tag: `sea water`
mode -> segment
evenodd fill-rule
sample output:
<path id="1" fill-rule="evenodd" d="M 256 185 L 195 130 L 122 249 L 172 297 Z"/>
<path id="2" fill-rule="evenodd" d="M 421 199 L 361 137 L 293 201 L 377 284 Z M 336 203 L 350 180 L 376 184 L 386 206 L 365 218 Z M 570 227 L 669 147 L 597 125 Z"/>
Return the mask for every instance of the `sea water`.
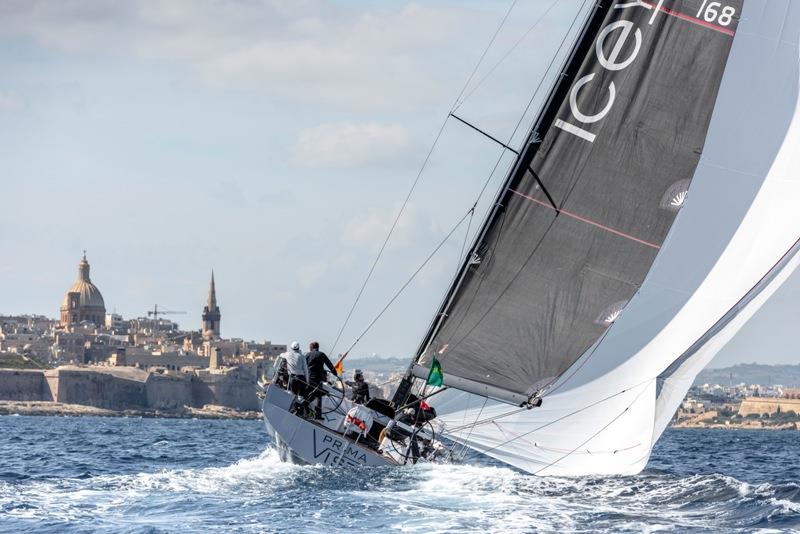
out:
<path id="1" fill-rule="evenodd" d="M 1 416 L 0 421 L 0 531 L 5 532 L 421 532 L 750 532 L 800 529 L 800 435 L 796 432 L 728 430 L 669 429 L 657 446 L 646 472 L 634 477 L 539 478 L 486 461 L 479 465 L 343 469 L 288 465 L 279 460 L 260 421 L 231 421 Z"/>

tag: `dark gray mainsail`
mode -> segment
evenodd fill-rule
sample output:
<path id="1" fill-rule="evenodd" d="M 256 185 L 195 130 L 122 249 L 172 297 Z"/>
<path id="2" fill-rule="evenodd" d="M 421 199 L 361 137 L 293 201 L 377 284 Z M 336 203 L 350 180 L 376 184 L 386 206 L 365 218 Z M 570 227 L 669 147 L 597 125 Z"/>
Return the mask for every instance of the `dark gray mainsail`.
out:
<path id="1" fill-rule="evenodd" d="M 700 156 L 743 2 L 663 1 L 603 3 L 594 7 L 567 62 L 475 242 L 418 351 L 417 363 L 427 367 L 436 355 L 446 376 L 485 385 L 513 395 L 529 396 L 560 375 L 605 333 L 644 280 L 683 202 Z"/>

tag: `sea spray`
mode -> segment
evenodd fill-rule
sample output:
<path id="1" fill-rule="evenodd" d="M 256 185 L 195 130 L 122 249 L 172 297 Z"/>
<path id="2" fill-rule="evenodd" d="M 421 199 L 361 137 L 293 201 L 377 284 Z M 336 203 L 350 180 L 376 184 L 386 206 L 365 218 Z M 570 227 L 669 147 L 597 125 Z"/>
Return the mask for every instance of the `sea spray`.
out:
<path id="1" fill-rule="evenodd" d="M 77 418 L 0 417 L 0 432 L 8 438 L 0 442 L 0 531 L 7 532 L 121 532 L 426 532 L 638 532 L 654 530 L 748 532 L 758 529 L 786 530 L 800 528 L 800 489 L 795 458 L 800 452 L 795 433 L 689 430 L 669 430 L 643 475 L 632 477 L 546 478 L 531 476 L 486 459 L 475 465 L 422 465 L 406 468 L 342 469 L 284 464 L 269 445 L 261 423 L 242 421 L 174 421 Z"/>

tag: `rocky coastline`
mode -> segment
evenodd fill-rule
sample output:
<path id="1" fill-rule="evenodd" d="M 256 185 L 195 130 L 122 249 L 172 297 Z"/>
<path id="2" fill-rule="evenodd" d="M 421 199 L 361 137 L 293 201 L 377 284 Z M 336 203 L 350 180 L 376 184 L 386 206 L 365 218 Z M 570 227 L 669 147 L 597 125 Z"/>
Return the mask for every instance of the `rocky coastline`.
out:
<path id="1" fill-rule="evenodd" d="M 258 411 L 242 411 L 216 405 L 206 405 L 200 408 L 184 407 L 170 410 L 158 409 L 137 409 L 115 410 L 84 405 L 63 403 L 48 401 L 0 401 L 0 415 L 49 416 L 64 416 L 71 417 L 80 416 L 113 417 L 163 418 L 202 419 L 225 419 L 254 420 L 262 418 Z"/>
<path id="2" fill-rule="evenodd" d="M 719 422 L 697 421 L 682 421 L 671 425 L 672 428 L 690 429 L 727 429 L 750 430 L 769 430 L 792 431 L 798 430 L 798 426 L 796 422 L 784 422 L 771 424 L 760 421 L 744 420 L 739 422 Z"/>

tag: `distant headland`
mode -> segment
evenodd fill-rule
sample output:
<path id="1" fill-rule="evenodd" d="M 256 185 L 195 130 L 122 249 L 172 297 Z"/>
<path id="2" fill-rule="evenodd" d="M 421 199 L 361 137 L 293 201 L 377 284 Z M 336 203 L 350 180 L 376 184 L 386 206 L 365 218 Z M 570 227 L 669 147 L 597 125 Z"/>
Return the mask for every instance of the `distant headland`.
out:
<path id="1" fill-rule="evenodd" d="M 673 426 L 685 428 L 729 428 L 783 430 L 798 430 L 800 424 L 800 365 L 770 365 L 751 363 L 716 369 L 706 369 L 699 374 L 673 419 Z"/>

